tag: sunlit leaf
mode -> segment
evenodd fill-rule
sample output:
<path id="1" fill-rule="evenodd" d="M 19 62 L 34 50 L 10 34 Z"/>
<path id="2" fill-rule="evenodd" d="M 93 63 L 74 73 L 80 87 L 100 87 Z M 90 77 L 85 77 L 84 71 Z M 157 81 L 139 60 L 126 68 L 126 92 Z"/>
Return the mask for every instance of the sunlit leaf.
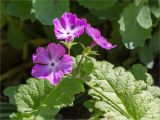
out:
<path id="1" fill-rule="evenodd" d="M 147 29 L 143 28 L 138 24 L 136 19 L 140 10 L 137 6 L 136 8 L 134 4 L 131 4 L 126 7 L 121 15 L 121 17 L 119 21 L 120 27 L 120 32 L 122 36 L 123 41 L 125 45 L 128 49 L 134 49 L 135 47 L 144 46 L 144 44 L 146 39 L 151 37 L 151 28 Z"/>
<path id="2" fill-rule="evenodd" d="M 79 80 L 74 78 L 66 77 L 61 81 L 59 85 L 55 86 L 51 85 L 47 80 L 38 80 L 31 78 L 28 80 L 26 85 L 21 85 L 18 89 L 18 91 L 16 95 L 15 96 L 15 100 L 17 105 L 17 109 L 20 115 L 25 117 L 26 115 L 36 120 L 43 119 L 52 120 L 57 112 L 58 112 L 60 108 L 71 104 L 72 103 L 74 99 L 74 95 L 80 92 L 83 92 L 84 90 L 82 81 Z M 12 118 L 17 117 L 17 113 L 16 115 Z"/>

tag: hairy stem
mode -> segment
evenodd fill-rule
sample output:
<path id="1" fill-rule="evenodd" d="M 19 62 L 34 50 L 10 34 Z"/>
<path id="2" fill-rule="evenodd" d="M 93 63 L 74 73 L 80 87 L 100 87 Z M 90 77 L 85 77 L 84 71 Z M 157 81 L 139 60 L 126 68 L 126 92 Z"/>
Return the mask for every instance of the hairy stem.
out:
<path id="1" fill-rule="evenodd" d="M 68 48 L 68 55 L 70 55 L 70 48 Z"/>
<path id="2" fill-rule="evenodd" d="M 86 85 L 94 90 L 98 93 L 103 97 L 104 97 L 106 102 L 118 111 L 123 115 L 127 117 L 128 118 L 132 118 L 129 114 L 120 107 L 115 103 L 113 102 L 115 101 L 113 101 L 107 96 L 93 86 L 88 83 L 87 81 L 80 77 L 80 72 L 81 66 L 83 59 L 83 58 L 88 55 L 88 50 L 86 55 L 84 53 L 86 52 L 83 52 L 83 53 L 79 62 L 77 66 L 77 73 L 76 77 L 82 80 L 83 80 Z"/>
<path id="3" fill-rule="evenodd" d="M 77 67 L 77 76 L 81 75 L 80 74 L 81 65 L 84 57 L 83 53 Z"/>

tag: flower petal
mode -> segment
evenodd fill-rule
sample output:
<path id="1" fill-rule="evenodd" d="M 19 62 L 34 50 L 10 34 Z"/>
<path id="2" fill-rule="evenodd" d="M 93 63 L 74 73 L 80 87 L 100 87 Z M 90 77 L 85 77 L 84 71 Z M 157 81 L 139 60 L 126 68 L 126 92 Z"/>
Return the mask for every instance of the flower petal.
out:
<path id="1" fill-rule="evenodd" d="M 85 26 L 87 23 L 88 22 L 84 19 L 79 19 L 76 14 L 73 14 L 69 12 L 67 12 L 63 14 L 60 20 L 57 18 L 56 17 L 53 21 L 54 27 L 54 31 L 57 38 L 58 39 L 65 39 L 66 42 L 68 42 L 72 39 L 77 38 L 82 34 L 83 34 Z"/>
<path id="2" fill-rule="evenodd" d="M 55 34 L 58 40 L 59 39 L 65 39 L 66 37 L 66 32 L 61 23 L 59 19 L 58 21 L 58 18 L 56 18 L 53 20 L 54 30 Z"/>
<path id="3" fill-rule="evenodd" d="M 47 64 L 49 63 L 50 59 L 48 54 L 46 50 L 44 49 L 46 48 L 40 47 L 39 46 L 36 50 L 37 53 L 35 54 L 33 54 L 32 59 L 34 63 Z"/>
<path id="4" fill-rule="evenodd" d="M 76 14 L 73 14 L 69 12 L 66 12 L 66 14 L 65 12 L 61 18 L 61 22 L 65 30 L 69 32 L 70 30 L 71 32 L 71 29 L 75 26 L 75 22 L 77 18 Z"/>
<path id="5" fill-rule="evenodd" d="M 44 78 L 49 75 L 52 71 L 52 69 L 47 65 L 43 65 L 37 64 L 33 66 L 32 69 L 32 73 L 31 71 L 32 76 L 36 77 L 37 78 L 42 78 L 40 79 Z"/>
<path id="6" fill-rule="evenodd" d="M 91 26 L 90 24 L 87 24 L 86 28 L 86 32 L 94 41 L 95 42 L 100 46 L 105 49 L 107 50 L 111 50 L 112 48 L 116 47 L 116 45 L 112 45 L 111 43 L 107 41 L 107 39 L 102 36 L 101 35 L 100 31 L 99 30 L 92 27 Z"/>
<path id="7" fill-rule="evenodd" d="M 48 52 L 51 58 L 51 61 L 58 61 L 60 57 L 61 58 L 66 52 L 66 51 L 62 45 L 61 44 L 49 43 L 46 49 Z"/>
<path id="8" fill-rule="evenodd" d="M 67 74 L 71 73 L 73 64 L 74 62 L 71 56 L 70 56 L 66 54 L 65 54 L 56 67 L 56 71 L 61 71 L 65 74 Z"/>
<path id="9" fill-rule="evenodd" d="M 87 20 L 85 19 L 77 19 L 76 22 L 75 27 L 71 32 L 74 36 L 74 37 L 78 38 L 81 34 L 83 34 L 85 26 L 86 26 L 87 22 Z"/>
<path id="10" fill-rule="evenodd" d="M 55 73 L 53 72 L 49 75 L 44 78 L 47 79 L 51 84 L 56 85 L 60 82 L 61 79 L 64 75 L 65 74 L 61 71 Z"/>
<path id="11" fill-rule="evenodd" d="M 103 48 L 107 50 L 111 50 L 111 49 L 116 47 L 116 45 L 113 45 L 107 41 L 107 39 L 103 37 L 100 37 L 100 38 L 96 40 L 96 43 Z"/>
<path id="12" fill-rule="evenodd" d="M 90 26 L 92 25 L 88 24 L 86 26 L 86 33 L 91 37 L 92 37 L 93 40 L 98 38 L 101 37 L 101 34 L 99 30 L 92 27 Z"/>

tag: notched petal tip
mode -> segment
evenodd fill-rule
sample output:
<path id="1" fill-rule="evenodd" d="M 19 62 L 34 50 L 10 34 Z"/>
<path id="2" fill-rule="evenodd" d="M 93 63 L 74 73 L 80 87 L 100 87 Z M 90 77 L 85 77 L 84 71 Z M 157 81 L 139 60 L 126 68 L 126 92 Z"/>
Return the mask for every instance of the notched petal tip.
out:
<path id="1" fill-rule="evenodd" d="M 54 18 L 52 22 L 54 26 L 56 24 L 57 24 L 58 21 L 59 23 L 59 19 L 58 18 Z"/>

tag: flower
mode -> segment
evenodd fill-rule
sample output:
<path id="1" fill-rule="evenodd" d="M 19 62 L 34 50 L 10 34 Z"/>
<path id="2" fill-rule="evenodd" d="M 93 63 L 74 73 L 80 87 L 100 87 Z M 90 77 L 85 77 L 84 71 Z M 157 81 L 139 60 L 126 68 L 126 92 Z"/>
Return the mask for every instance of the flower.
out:
<path id="1" fill-rule="evenodd" d="M 55 36 L 56 34 L 57 39 L 65 39 L 66 41 L 67 42 L 68 42 L 73 39 L 76 38 L 78 38 L 82 33 L 83 35 L 84 29 L 87 23 L 86 19 L 80 19 L 75 15 L 77 14 L 74 14 L 67 12 L 63 14 L 60 20 L 57 18 L 56 17 L 53 21 Z"/>
<path id="2" fill-rule="evenodd" d="M 51 82 L 50 83 L 55 85 L 59 83 L 61 78 L 66 74 L 67 74 L 71 73 L 72 69 L 73 61 L 72 57 L 66 54 L 64 47 L 60 44 L 49 43 L 46 49 L 43 47 L 38 47 L 36 50 L 36 54 L 33 54 L 32 59 L 33 59 L 33 63 L 35 63 L 35 64 L 32 69 L 32 76 L 33 76 L 40 79 L 46 79 Z"/>
<path id="3" fill-rule="evenodd" d="M 115 45 L 113 45 L 107 41 L 107 39 L 102 36 L 101 35 L 100 31 L 97 29 L 90 26 L 92 25 L 88 24 L 87 24 L 85 28 L 86 28 L 86 33 L 94 40 L 90 46 L 92 48 L 97 44 L 103 48 L 107 50 L 111 50 L 113 48 L 117 46 Z"/>

